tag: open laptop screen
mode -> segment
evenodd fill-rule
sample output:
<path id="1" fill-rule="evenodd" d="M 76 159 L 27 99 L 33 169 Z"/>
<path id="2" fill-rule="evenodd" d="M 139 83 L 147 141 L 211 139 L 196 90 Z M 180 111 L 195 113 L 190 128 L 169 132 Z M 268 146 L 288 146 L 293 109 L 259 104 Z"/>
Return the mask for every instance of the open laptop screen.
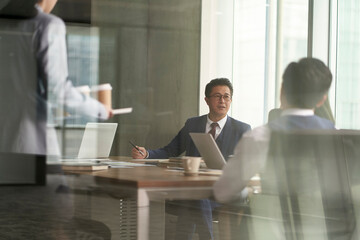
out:
<path id="1" fill-rule="evenodd" d="M 78 159 L 83 159 L 108 158 L 110 153 L 116 130 L 117 126 L 117 123 L 87 123 L 78 154 Z"/>
<path id="2" fill-rule="evenodd" d="M 190 135 L 196 146 L 201 156 L 204 160 L 208 168 L 213 169 L 222 169 L 226 162 L 224 158 L 213 137 L 208 133 L 190 133 Z"/>

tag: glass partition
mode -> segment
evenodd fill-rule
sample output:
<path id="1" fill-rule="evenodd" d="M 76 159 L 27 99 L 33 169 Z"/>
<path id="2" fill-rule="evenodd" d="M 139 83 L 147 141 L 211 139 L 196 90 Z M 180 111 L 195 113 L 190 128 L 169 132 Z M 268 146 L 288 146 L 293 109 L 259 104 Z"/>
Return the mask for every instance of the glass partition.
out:
<path id="1" fill-rule="evenodd" d="M 358 94 L 360 90 L 360 72 L 359 68 L 360 60 L 360 15 L 359 16 L 360 5 L 358 1 L 352 0 L 350 1 L 338 1 L 337 5 L 338 7 L 338 13 L 337 46 L 337 65 L 336 72 L 337 70 L 336 80 L 336 119 L 339 128 L 354 129 L 360 129 L 360 101 L 358 97 Z"/>
<path id="2" fill-rule="evenodd" d="M 0 238 L 10 239 L 33 235 L 27 231 L 35 231 L 41 239 L 70 239 L 81 234 L 106 239 L 175 239 L 181 214 L 186 213 L 190 219 L 204 216 L 198 213 L 204 209 L 197 204 L 210 204 L 208 214 L 213 210 L 231 217 L 233 223 L 240 223 L 240 237 L 247 239 L 269 239 L 290 238 L 301 232 L 301 220 L 305 230 L 311 233 L 306 239 L 329 239 L 327 232 L 336 216 L 328 218 L 323 200 L 330 191 L 330 196 L 343 197 L 337 193 L 344 188 L 344 207 L 337 212 L 343 215 L 342 224 L 337 226 L 352 233 L 358 213 L 358 152 L 360 141 L 358 131 L 333 132 L 337 142 L 329 141 L 329 133 L 321 133 L 322 144 L 311 142 L 300 133 L 301 144 L 292 143 L 284 138 L 282 144 L 272 143 L 273 169 L 273 179 L 279 177 L 282 186 L 287 188 L 281 200 L 277 192 L 266 193 L 261 185 L 249 186 L 250 194 L 229 208 L 213 203 L 213 184 L 223 172 L 208 170 L 202 161 L 199 175 L 185 177 L 180 157 L 186 153 L 157 157 L 130 163 L 133 146 L 129 141 L 147 149 L 158 149 L 168 144 L 179 132 L 189 118 L 207 114 L 209 110 L 204 98 L 205 85 L 212 79 L 225 77 L 230 79 L 234 87 L 234 94 L 228 115 L 249 124 L 254 128 L 267 122 L 269 110 L 280 107 L 279 95 L 282 73 L 289 63 L 311 54 L 334 67 L 334 85 L 331 91 L 331 103 L 335 108 L 337 128 L 360 129 L 360 101 L 358 95 L 360 88 L 360 27 L 360 5 L 357 0 L 341 1 L 289 0 L 61 0 L 52 13 L 64 20 L 66 31 L 61 37 L 65 42 L 51 53 L 50 57 L 64 60 L 67 66 L 48 66 L 49 58 L 38 58 L 43 52 L 41 40 L 52 42 L 52 38 L 37 40 L 38 33 L 32 18 L 5 16 L 0 2 L 1 117 L 2 129 L 0 153 L 2 170 L 0 210 L 4 211 L 4 218 L 1 224 L 7 231 L 0 230 Z M 93 167 L 105 163 L 97 159 L 86 159 L 85 168 L 64 171 L 65 156 L 78 157 L 86 123 L 105 122 L 110 128 L 105 129 L 92 125 L 88 150 L 83 153 L 97 152 L 101 136 L 114 134 L 110 155 L 114 160 L 127 160 L 95 172 Z M 112 88 L 111 105 L 113 109 L 132 108 L 130 113 L 116 115 L 108 119 L 99 119 L 99 114 L 84 116 L 87 109 L 74 103 L 72 112 L 65 105 L 66 97 L 75 91 L 75 100 L 98 98 L 91 88 L 101 84 L 110 84 Z M 214 239 L 231 239 L 222 218 L 209 217 Z M 24 153 L 34 154 L 26 164 L 21 164 L 28 155 L 19 155 L 18 160 L 4 152 L 22 153 L 11 149 L 13 143 L 28 147 Z M 59 86 L 52 80 L 59 76 L 68 83 Z M 216 94 L 219 101 L 230 102 L 228 96 Z M 223 141 L 225 148 L 236 145 L 240 137 L 230 143 Z M 263 175 L 256 174 L 252 180 L 260 185 Z M 7 181 L 17 175 L 23 178 L 15 184 Z M 201 226 L 194 233 L 194 239 L 201 238 Z M 316 144 L 315 152 L 302 150 L 302 145 L 311 149 Z M 54 70 L 48 80 L 44 70 Z M 186 125 L 186 130 L 206 132 Z M 302 172 L 298 171 L 299 161 L 304 160 Z M 336 19 L 328 19 L 331 12 L 337 12 Z M 291 147 L 296 147 L 296 159 L 292 157 Z M 327 184 L 329 175 L 334 182 L 329 189 Z M 293 193 L 298 194 L 294 201 L 288 201 Z M 300 186 L 299 191 L 290 191 L 292 186 Z M 80 95 L 71 85 L 82 88 Z M 319 163 L 318 152 L 325 161 Z M 321 27 L 329 29 L 325 31 L 316 31 Z M 307 188 L 305 192 L 301 191 L 301 184 Z M 196 155 L 197 148 L 190 146 Z M 318 14 L 326 10 L 330 14 Z M 319 191 L 324 185 L 326 192 Z M 61 33 L 61 28 L 52 34 Z M 24 129 L 29 131 L 25 138 Z M 289 178 L 293 185 L 287 185 Z"/>

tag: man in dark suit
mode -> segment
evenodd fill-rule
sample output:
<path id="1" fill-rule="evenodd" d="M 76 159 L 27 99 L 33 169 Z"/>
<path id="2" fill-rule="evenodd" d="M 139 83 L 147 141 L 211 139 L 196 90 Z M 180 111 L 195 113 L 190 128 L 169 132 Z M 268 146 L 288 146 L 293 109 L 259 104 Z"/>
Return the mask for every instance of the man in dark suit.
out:
<path id="1" fill-rule="evenodd" d="M 188 156 L 200 156 L 189 134 L 191 132 L 210 132 L 212 123 L 219 123 L 216 127 L 215 136 L 216 142 L 225 158 L 232 154 L 236 144 L 241 137 L 243 133 L 250 129 L 250 125 L 226 116 L 231 104 L 233 92 L 233 88 L 231 82 L 225 78 L 219 78 L 213 80 L 207 84 L 205 91 L 205 100 L 209 108 L 209 114 L 197 117 L 189 118 L 186 122 L 184 126 L 168 145 L 155 150 L 147 150 L 143 147 L 139 147 L 140 151 L 144 154 L 140 154 L 134 147 L 132 150 L 132 157 L 138 159 L 146 158 L 155 159 L 165 159 L 171 157 L 176 157 L 184 153 Z"/>
<path id="2" fill-rule="evenodd" d="M 213 132 L 215 140 L 225 159 L 232 155 L 235 146 L 245 132 L 250 130 L 250 125 L 234 119 L 226 115 L 229 109 L 232 101 L 233 89 L 231 82 L 225 78 L 220 78 L 210 81 L 207 85 L 205 91 L 205 100 L 209 108 L 209 114 L 191 118 L 186 121 L 185 125 L 173 139 L 169 144 L 162 148 L 154 150 L 147 150 L 143 147 L 139 147 L 140 152 L 134 148 L 132 150 L 132 157 L 138 159 L 146 158 L 155 159 L 165 159 L 180 156 L 184 151 L 187 156 L 200 156 L 189 134 L 191 132 Z M 194 231 L 198 231 L 200 239 L 213 239 L 212 232 L 212 203 L 208 200 L 203 200 L 199 201 L 187 201 L 187 205 L 192 205 L 193 208 L 188 212 L 188 216 L 185 218 L 186 207 L 178 219 L 178 227 L 184 229 L 178 231 L 176 235 L 177 239 L 191 239 Z M 200 227 L 200 225 L 205 225 L 205 227 Z"/>

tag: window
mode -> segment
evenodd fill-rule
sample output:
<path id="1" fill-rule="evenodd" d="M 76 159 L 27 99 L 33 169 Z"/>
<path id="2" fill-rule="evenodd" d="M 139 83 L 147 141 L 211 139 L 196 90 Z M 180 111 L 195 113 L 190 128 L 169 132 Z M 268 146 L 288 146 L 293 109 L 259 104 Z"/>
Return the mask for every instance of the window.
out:
<path id="1" fill-rule="evenodd" d="M 338 128 L 355 129 L 360 129 L 360 99 L 359 95 L 360 91 L 360 16 L 360 2 L 356 0 L 351 0 L 347 1 L 338 1 L 337 6 L 338 21 L 337 38 L 337 54 L 332 54 L 337 57 L 336 66 L 336 112 L 336 120 Z"/>
<path id="2" fill-rule="evenodd" d="M 236 118 L 249 123 L 254 127 L 267 122 L 267 114 L 273 107 L 279 107 L 279 94 L 282 72 L 289 62 L 296 61 L 301 58 L 307 56 L 308 16 L 308 0 L 291 0 L 279 1 L 257 0 L 252 1 L 242 0 L 228 0 L 220 5 L 204 3 L 203 12 L 202 29 L 211 29 L 206 32 L 202 32 L 202 58 L 201 81 L 204 86 L 211 78 L 220 77 L 228 77 L 233 81 L 234 93 L 231 115 Z M 218 30 L 223 28 L 232 29 L 231 33 Z M 231 11 L 222 5 L 232 6 Z M 206 105 L 199 108 L 206 112 Z M 223 67 L 224 66 L 232 66 L 230 70 Z M 217 39 L 215 44 L 213 39 Z M 228 53 L 225 58 L 224 53 Z"/>

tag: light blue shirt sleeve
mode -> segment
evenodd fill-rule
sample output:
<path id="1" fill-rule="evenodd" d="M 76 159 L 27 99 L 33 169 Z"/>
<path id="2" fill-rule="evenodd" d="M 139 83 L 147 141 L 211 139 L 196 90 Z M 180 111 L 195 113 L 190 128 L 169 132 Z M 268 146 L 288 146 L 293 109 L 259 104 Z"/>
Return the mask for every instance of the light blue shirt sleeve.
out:
<path id="1" fill-rule="evenodd" d="M 51 15 L 52 18 L 45 19 L 50 21 L 42 26 L 44 26 L 43 33 L 40 40 L 39 57 L 43 70 L 42 77 L 47 81 L 48 97 L 48 101 L 52 108 L 57 109 L 57 115 L 65 108 L 66 112 L 70 113 L 70 114 L 75 112 L 80 115 L 98 119 L 105 120 L 108 118 L 108 113 L 104 106 L 98 101 L 79 92 L 68 78 L 68 73 L 66 39 L 66 30 L 64 22 L 60 19 Z M 49 114 L 55 114 L 53 112 Z"/>

